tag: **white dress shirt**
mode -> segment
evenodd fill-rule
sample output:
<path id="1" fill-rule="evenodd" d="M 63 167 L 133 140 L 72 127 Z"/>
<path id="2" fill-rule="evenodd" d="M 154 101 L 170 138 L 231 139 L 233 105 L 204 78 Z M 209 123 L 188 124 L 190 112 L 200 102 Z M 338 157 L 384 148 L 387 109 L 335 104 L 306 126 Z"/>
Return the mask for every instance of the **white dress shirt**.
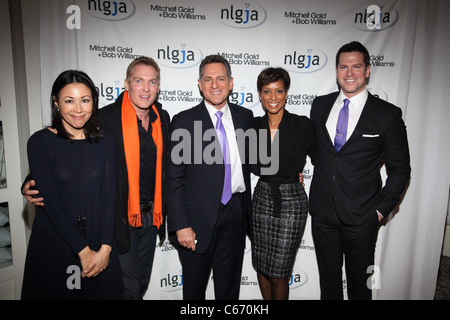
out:
<path id="1" fill-rule="evenodd" d="M 349 116 L 347 132 L 347 140 L 349 139 L 355 128 L 358 122 L 363 109 L 368 97 L 368 92 L 366 88 L 360 93 L 351 98 L 348 98 L 341 92 L 335 102 L 331 110 L 328 118 L 326 124 L 327 129 L 332 142 L 334 143 L 334 139 L 336 134 L 336 128 L 340 111 L 344 103 L 344 99 L 350 99 L 349 110 Z"/>
<path id="2" fill-rule="evenodd" d="M 220 111 L 223 111 L 222 122 L 226 132 L 228 145 L 230 150 L 231 168 L 231 183 L 232 193 L 240 192 L 244 192 L 246 189 L 242 169 L 242 163 L 241 161 L 237 143 L 236 138 L 234 126 L 231 113 L 227 103 Z M 216 127 L 217 118 L 216 113 L 218 109 L 204 101 L 214 127 Z"/>

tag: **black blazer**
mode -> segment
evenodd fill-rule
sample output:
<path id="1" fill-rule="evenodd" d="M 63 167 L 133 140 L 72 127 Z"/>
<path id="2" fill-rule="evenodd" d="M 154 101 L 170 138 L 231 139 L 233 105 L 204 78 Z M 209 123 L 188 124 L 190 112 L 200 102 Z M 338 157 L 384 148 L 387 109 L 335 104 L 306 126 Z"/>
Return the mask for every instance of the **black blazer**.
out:
<path id="1" fill-rule="evenodd" d="M 224 163 L 216 163 L 208 164 L 202 156 L 200 161 L 194 161 L 195 148 L 203 153 L 206 147 L 211 148 L 211 143 L 219 143 L 216 136 L 210 140 L 203 141 L 202 137 L 206 130 L 210 129 L 214 130 L 214 125 L 204 103 L 204 102 L 190 109 L 181 112 L 174 116 L 171 123 L 171 136 L 174 140 L 174 130 L 183 129 L 191 138 L 184 151 L 190 152 L 189 160 L 178 164 L 174 162 L 175 157 L 171 154 L 167 172 L 168 194 L 168 232 L 172 240 L 176 241 L 175 231 L 191 226 L 196 234 L 197 243 L 196 248 L 196 253 L 204 253 L 209 246 L 221 203 L 224 175 Z M 231 113 L 235 130 L 240 129 L 247 130 L 252 128 L 253 116 L 251 111 L 243 107 L 228 103 Z M 249 160 L 241 158 L 246 192 L 246 201 L 247 215 L 241 217 L 243 225 L 247 225 L 251 210 L 250 169 Z M 171 149 L 178 157 L 181 142 L 176 139 L 171 144 Z M 245 150 L 246 158 L 248 154 L 248 146 L 246 143 Z M 199 130 L 201 125 L 201 133 Z"/>
<path id="2" fill-rule="evenodd" d="M 121 112 L 122 108 L 122 102 L 124 94 L 122 93 L 113 103 L 100 109 L 98 119 L 99 126 L 108 130 L 116 137 L 117 161 L 117 186 L 116 209 L 115 238 L 116 244 L 120 255 L 125 254 L 130 249 L 130 242 L 128 218 L 128 176 L 124 149 Z M 169 128 L 170 118 L 168 112 L 162 109 L 161 103 L 154 102 L 160 116 L 163 136 L 163 144 L 164 148 L 162 166 L 162 171 L 163 217 L 163 225 L 158 229 L 161 243 L 165 237 L 165 211 L 166 179 L 167 158 L 169 153 L 168 142 L 169 144 Z"/>
<path id="3" fill-rule="evenodd" d="M 337 214 L 343 223 L 353 225 L 362 224 L 371 221 L 377 217 L 376 210 L 386 217 L 398 203 L 410 177 L 410 161 L 406 130 L 402 117 L 401 109 L 385 101 L 375 97 L 369 93 L 367 101 L 353 133 L 339 152 L 335 151 L 332 139 L 329 135 L 326 126 L 326 122 L 333 105 L 338 96 L 339 91 L 328 95 L 317 97 L 312 104 L 310 116 L 315 129 L 318 144 L 317 159 L 310 191 L 310 212 L 313 217 L 320 219 L 326 216 L 332 200 L 334 199 Z M 383 164 L 387 167 L 388 178 L 383 188 L 381 179 L 380 169 Z"/>

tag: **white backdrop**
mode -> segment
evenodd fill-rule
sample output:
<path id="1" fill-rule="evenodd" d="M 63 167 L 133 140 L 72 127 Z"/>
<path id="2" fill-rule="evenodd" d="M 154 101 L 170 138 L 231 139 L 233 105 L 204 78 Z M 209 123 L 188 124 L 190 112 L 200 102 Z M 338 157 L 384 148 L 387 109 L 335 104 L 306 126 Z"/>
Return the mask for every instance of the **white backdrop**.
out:
<path id="1" fill-rule="evenodd" d="M 308 116 L 313 97 L 337 90 L 334 66 L 336 52 L 341 45 L 357 39 L 367 47 L 371 55 L 372 72 L 368 87 L 372 93 L 401 107 L 408 130 L 412 161 L 412 177 L 411 184 L 399 209 L 380 230 L 376 254 L 374 299 L 433 299 L 444 228 L 449 187 L 450 150 L 446 139 L 450 136 L 448 107 L 444 100 L 444 91 L 448 91 L 449 57 L 448 33 L 450 25 L 443 12 L 450 12 L 449 2 L 442 0 L 409 0 L 387 1 L 278 0 L 241 1 L 173 0 L 148 1 L 144 0 L 41 0 L 40 25 L 43 126 L 50 123 L 49 97 L 52 82 L 61 71 L 71 68 L 84 70 L 92 77 L 99 90 L 101 107 L 110 103 L 122 92 L 126 68 L 135 56 L 144 55 L 153 57 L 161 67 L 161 92 L 159 100 L 171 116 L 202 101 L 197 86 L 199 62 L 207 55 L 217 52 L 230 60 L 234 78 L 232 101 L 252 110 L 255 115 L 263 115 L 256 89 L 256 77 L 266 66 L 280 66 L 289 70 L 292 81 L 287 107 L 290 112 Z M 176 251 L 167 241 L 161 246 L 157 246 L 150 286 L 145 299 L 182 299 L 182 272 Z M 290 299 L 319 299 L 317 264 L 308 221 L 291 279 Z M 256 276 L 251 264 L 250 244 L 247 240 L 241 287 L 241 299 L 261 299 Z M 307 191 L 314 168 L 308 163 L 304 172 Z M 212 283 L 207 292 L 208 299 L 214 297 Z M 370 15 L 370 5 L 375 5 L 376 15 Z M 373 16 L 377 25 L 371 25 Z"/>

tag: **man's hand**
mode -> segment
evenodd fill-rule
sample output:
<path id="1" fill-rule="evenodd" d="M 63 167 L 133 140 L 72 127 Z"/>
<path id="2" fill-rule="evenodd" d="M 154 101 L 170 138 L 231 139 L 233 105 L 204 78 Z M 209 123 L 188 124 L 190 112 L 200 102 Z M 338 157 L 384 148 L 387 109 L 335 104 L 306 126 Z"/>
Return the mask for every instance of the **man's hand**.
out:
<path id="1" fill-rule="evenodd" d="M 377 211 L 378 219 L 380 223 L 382 219 L 383 221 L 384 217 L 384 216 L 380 214 L 381 213 Z"/>
<path id="2" fill-rule="evenodd" d="M 176 235 L 177 233 L 177 239 L 179 244 L 186 248 L 191 250 L 194 251 L 196 250 L 196 239 L 195 241 L 196 236 L 195 233 L 191 227 L 188 227 L 188 228 L 177 230 Z"/>
<path id="3" fill-rule="evenodd" d="M 39 191 L 34 189 L 32 189 L 36 184 L 34 180 L 29 180 L 24 186 L 22 190 L 22 193 L 29 203 L 39 206 L 44 206 L 43 197 L 38 197 Z"/>

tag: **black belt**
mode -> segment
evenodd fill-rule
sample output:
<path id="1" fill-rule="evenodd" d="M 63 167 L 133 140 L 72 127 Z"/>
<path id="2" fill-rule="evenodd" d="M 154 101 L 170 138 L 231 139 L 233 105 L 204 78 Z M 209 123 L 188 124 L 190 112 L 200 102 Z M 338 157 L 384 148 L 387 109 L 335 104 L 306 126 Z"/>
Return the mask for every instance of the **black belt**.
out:
<path id="1" fill-rule="evenodd" d="M 150 201 L 145 204 L 141 204 L 140 206 L 140 210 L 141 214 L 146 214 L 150 212 L 153 213 L 153 201 Z"/>
<path id="2" fill-rule="evenodd" d="M 276 217 L 280 217 L 281 207 L 281 198 L 280 185 L 283 184 L 289 184 L 299 182 L 299 176 L 293 176 L 285 179 L 285 178 L 276 177 L 272 176 L 261 176 L 260 179 L 261 181 L 269 183 L 271 188 L 271 198 L 272 198 L 274 202 L 274 206 L 272 215 Z"/>
<path id="3" fill-rule="evenodd" d="M 282 178 L 274 176 L 266 176 L 262 175 L 261 177 L 260 175 L 260 180 L 265 182 L 272 183 L 272 181 L 278 181 L 280 185 L 281 184 L 288 184 L 292 183 L 299 182 L 299 176 L 292 176 L 288 178 Z"/>

